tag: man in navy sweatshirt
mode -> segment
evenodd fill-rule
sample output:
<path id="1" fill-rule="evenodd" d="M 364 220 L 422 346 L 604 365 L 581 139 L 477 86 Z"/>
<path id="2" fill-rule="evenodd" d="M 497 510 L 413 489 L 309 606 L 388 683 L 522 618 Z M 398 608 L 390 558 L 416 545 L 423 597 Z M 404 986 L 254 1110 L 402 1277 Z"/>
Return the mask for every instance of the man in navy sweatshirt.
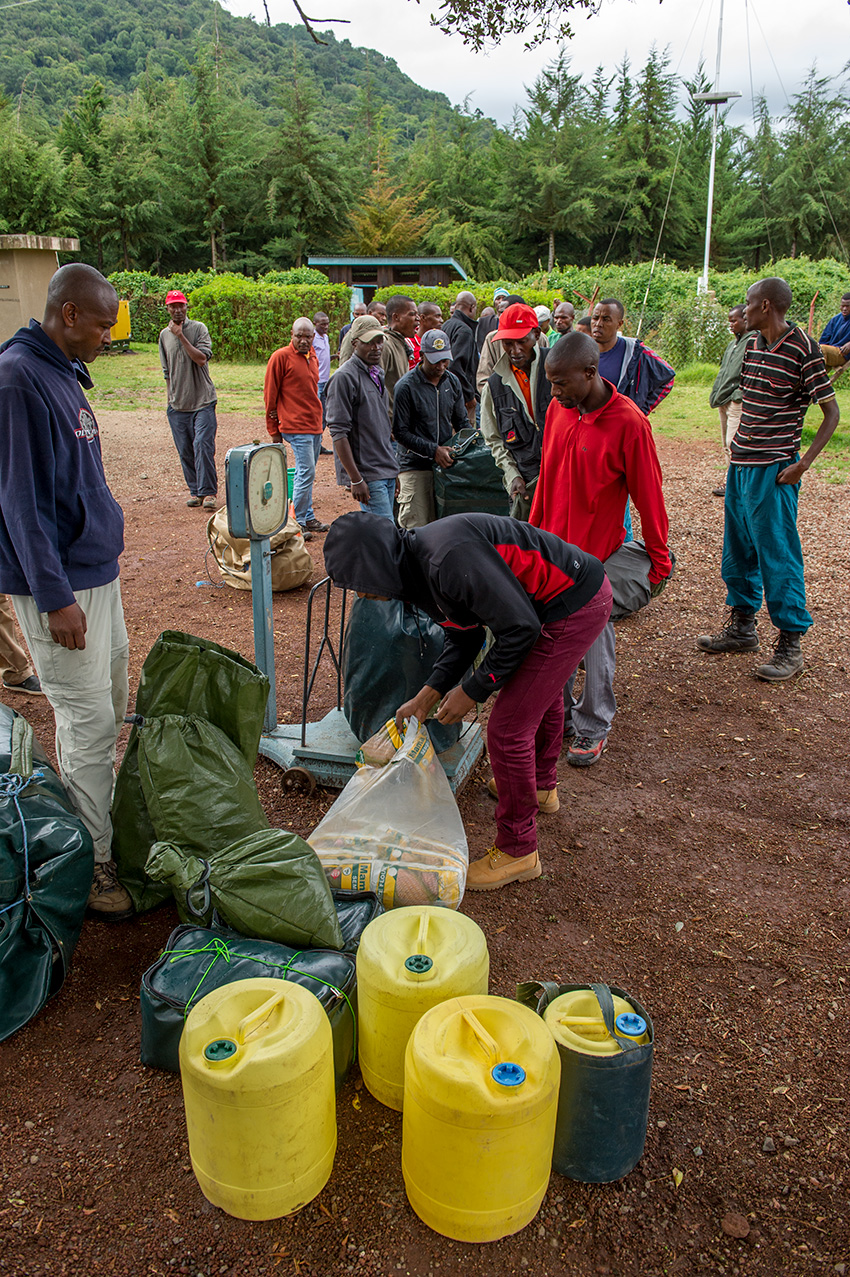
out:
<path id="1" fill-rule="evenodd" d="M 117 293 L 93 267 L 77 263 L 60 268 L 50 282 L 43 322 L 31 321 L 0 348 L 0 591 L 10 596 L 44 691 L 55 713 L 57 753 L 63 782 L 93 839 L 95 862 L 89 907 L 98 917 L 116 922 L 132 914 L 131 898 L 118 880 L 111 853 L 112 831 L 110 812 L 116 740 L 127 708 L 129 648 L 120 595 L 118 558 L 123 549 L 123 514 L 106 484 L 97 422 L 82 390 L 93 385 L 85 366 L 108 348 L 118 309 Z"/>

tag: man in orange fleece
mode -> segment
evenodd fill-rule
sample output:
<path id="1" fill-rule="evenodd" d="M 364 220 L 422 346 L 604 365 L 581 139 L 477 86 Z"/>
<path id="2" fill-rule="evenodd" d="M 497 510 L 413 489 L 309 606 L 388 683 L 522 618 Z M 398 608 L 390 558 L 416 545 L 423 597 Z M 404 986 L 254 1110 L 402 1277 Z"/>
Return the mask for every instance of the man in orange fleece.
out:
<path id="1" fill-rule="evenodd" d="M 322 405 L 318 397 L 319 363 L 313 348 L 314 324 L 303 316 L 294 322 L 290 344 L 274 352 L 267 365 L 264 387 L 267 428 L 273 441 L 279 443 L 285 438 L 291 447 L 295 458 L 295 473 L 293 487 L 293 501 L 296 519 L 305 534 L 327 531 L 328 526 L 315 517 L 312 501 L 312 493 L 317 460 L 320 452 L 323 426 Z"/>

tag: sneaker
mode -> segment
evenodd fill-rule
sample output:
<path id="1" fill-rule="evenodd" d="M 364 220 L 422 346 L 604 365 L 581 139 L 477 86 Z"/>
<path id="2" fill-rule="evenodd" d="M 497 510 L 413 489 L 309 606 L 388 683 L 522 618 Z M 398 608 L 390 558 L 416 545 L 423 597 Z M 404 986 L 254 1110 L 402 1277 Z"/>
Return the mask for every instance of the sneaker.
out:
<path id="1" fill-rule="evenodd" d="M 105 862 L 95 862 L 93 881 L 88 900 L 88 910 L 102 920 L 115 922 L 125 920 L 133 915 L 134 909 L 131 897 L 118 880 L 116 863 L 112 860 Z"/>
<path id="2" fill-rule="evenodd" d="M 187 507 L 197 507 L 201 506 L 202 502 L 201 497 L 193 494 L 186 502 Z"/>
<path id="3" fill-rule="evenodd" d="M 211 511 L 217 511 L 218 507 L 217 497 L 208 494 L 203 500 L 202 504 L 204 510 Z"/>
<path id="4" fill-rule="evenodd" d="M 585 767 L 590 766 L 599 760 L 603 752 L 607 751 L 607 737 L 596 739 L 581 735 L 577 735 L 574 740 L 570 743 L 567 754 L 567 762 L 571 765 L 577 767 Z"/>
<path id="5" fill-rule="evenodd" d="M 756 668 L 754 672 L 756 677 L 765 681 L 783 681 L 802 671 L 804 663 L 801 647 L 801 634 L 797 632 L 780 632 L 774 644 L 774 654 L 771 661 Z"/>
<path id="6" fill-rule="evenodd" d="M 753 610 L 732 607 L 726 620 L 716 634 L 702 635 L 697 640 L 697 645 L 700 650 L 715 653 L 723 653 L 758 649 L 759 641 L 756 631 L 757 622 Z"/>
<path id="7" fill-rule="evenodd" d="M 542 868 L 537 851 L 521 858 L 512 857 L 504 853 L 494 846 L 482 857 L 472 862 L 469 867 L 466 884 L 469 890 L 493 890 L 513 882 L 532 880 L 541 876 Z"/>
<path id="8" fill-rule="evenodd" d="M 724 498 L 726 492 L 726 488 L 725 484 L 712 489 L 712 495 L 717 497 Z"/>
<path id="9" fill-rule="evenodd" d="M 326 448 L 323 444 L 320 449 L 320 455 L 334 455 L 333 449 Z"/>
<path id="10" fill-rule="evenodd" d="M 556 787 L 550 790 L 537 790 L 538 807 L 540 814 L 550 814 L 558 812 L 560 805 Z M 492 797 L 497 798 L 498 794 L 495 778 L 491 778 L 487 785 L 488 791 Z"/>
<path id="11" fill-rule="evenodd" d="M 313 533 L 307 529 L 306 525 L 299 524 L 299 528 L 305 542 L 309 541 L 313 539 Z"/>
<path id="12" fill-rule="evenodd" d="M 315 518 L 308 519 L 303 526 L 306 530 L 312 533 L 323 533 L 329 530 L 329 526 L 318 519 L 314 517 Z"/>
<path id="13" fill-rule="evenodd" d="M 41 686 L 40 681 L 37 676 L 34 674 L 29 676 L 20 683 L 16 684 L 12 684 L 3 679 L 3 688 L 8 691 L 13 692 L 36 696 L 44 696 L 45 694 Z"/>

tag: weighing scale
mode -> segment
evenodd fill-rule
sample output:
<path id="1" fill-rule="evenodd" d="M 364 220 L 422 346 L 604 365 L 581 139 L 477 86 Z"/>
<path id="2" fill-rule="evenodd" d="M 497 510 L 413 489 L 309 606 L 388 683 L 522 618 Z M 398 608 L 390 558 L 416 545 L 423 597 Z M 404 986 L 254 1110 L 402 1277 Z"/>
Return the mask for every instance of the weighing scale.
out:
<path id="1" fill-rule="evenodd" d="M 328 577 L 312 588 L 308 600 L 301 724 L 278 724 L 273 629 L 270 538 L 287 522 L 289 506 L 286 451 L 282 443 L 244 445 L 227 451 L 225 463 L 225 483 L 228 523 L 231 536 L 249 539 L 255 655 L 255 663 L 270 681 L 259 752 L 283 768 L 283 788 L 309 793 L 318 785 L 342 789 L 357 769 L 355 757 L 361 743 L 352 733 L 342 709 L 341 656 L 344 626 L 346 592 L 341 590 L 342 602 L 338 648 L 335 652 L 329 632 L 332 583 Z M 483 736 L 479 723 L 463 724 L 457 744 L 438 755 L 453 791 L 459 793 L 483 751 Z M 319 662 L 327 647 L 337 673 L 337 705 L 317 723 L 307 722 L 307 710 Z M 310 660 L 313 600 L 324 591 L 323 635 L 311 671 Z"/>

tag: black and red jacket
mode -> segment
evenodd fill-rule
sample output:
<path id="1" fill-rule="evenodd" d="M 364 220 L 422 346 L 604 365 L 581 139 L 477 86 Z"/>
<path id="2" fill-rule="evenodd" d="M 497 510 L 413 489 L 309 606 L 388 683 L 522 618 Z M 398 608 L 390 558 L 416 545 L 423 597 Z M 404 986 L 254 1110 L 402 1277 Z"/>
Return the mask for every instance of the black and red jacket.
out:
<path id="1" fill-rule="evenodd" d="M 421 608 L 443 626 L 446 637 L 443 653 L 426 682 L 442 694 L 463 678 L 462 689 L 471 699 L 482 701 L 505 684 L 529 654 L 545 624 L 577 612 L 594 597 L 605 580 L 600 561 L 554 535 L 514 519 L 478 513 L 453 515 L 412 531 L 398 528 L 387 519 L 360 512 L 347 514 L 334 521 L 323 546 L 326 568 L 334 583 L 361 593 L 402 600 Z M 463 677 L 482 648 L 487 628 L 495 640 L 478 668 Z"/>

